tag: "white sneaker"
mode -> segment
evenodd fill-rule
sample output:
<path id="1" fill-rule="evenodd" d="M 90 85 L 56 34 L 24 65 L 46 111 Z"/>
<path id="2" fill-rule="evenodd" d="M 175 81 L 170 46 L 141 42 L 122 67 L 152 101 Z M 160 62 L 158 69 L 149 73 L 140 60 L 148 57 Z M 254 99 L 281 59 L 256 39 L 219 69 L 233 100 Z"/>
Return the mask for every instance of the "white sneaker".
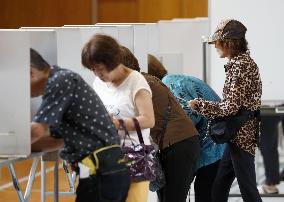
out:
<path id="1" fill-rule="evenodd" d="M 274 185 L 268 185 L 264 184 L 257 187 L 257 188 L 259 192 L 259 194 L 278 194 L 279 192 L 278 188 Z"/>

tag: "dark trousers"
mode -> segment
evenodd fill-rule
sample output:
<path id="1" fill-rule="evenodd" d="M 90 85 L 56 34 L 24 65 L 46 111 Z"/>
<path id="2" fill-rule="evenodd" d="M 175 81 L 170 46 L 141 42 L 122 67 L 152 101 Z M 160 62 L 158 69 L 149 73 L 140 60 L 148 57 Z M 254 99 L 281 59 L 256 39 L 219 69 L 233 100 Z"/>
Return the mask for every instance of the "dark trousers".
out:
<path id="1" fill-rule="evenodd" d="M 262 200 L 257 189 L 256 182 L 256 178 L 254 160 L 254 156 L 243 150 L 234 143 L 227 143 L 227 145 L 220 163 L 217 175 L 213 186 L 212 193 L 213 202 L 227 202 L 228 200 L 229 192 L 232 184 L 236 176 L 238 182 L 241 194 L 244 202 L 261 202 Z"/>
<path id="2" fill-rule="evenodd" d="M 76 198 L 76 202 L 125 202 L 127 197 L 130 184 L 130 177 L 128 171 L 123 171 L 125 172 L 120 172 L 115 174 L 103 175 L 98 175 L 84 179 L 80 179 L 79 182 L 76 192 L 77 197 Z"/>
<path id="3" fill-rule="evenodd" d="M 211 194 L 213 185 L 215 179 L 217 174 L 220 161 L 220 160 L 216 162 L 198 169 L 196 173 L 194 185 L 195 201 L 196 202 L 211 202 L 212 200 Z"/>
<path id="4" fill-rule="evenodd" d="M 262 117 L 261 120 L 261 127 L 260 146 L 260 150 L 263 157 L 265 171 L 266 181 L 265 179 L 265 184 L 270 185 L 274 185 L 279 184 L 280 180 L 279 171 L 279 156 L 277 148 L 278 148 L 278 127 L 277 127 L 280 120 L 280 118 L 278 117 Z"/>
<path id="5" fill-rule="evenodd" d="M 185 202 L 187 197 L 190 186 L 194 176 L 196 162 L 200 151 L 199 141 L 198 136 L 194 136 L 180 142 L 174 144 L 167 148 L 162 151 L 162 164 L 165 174 L 166 179 L 166 183 L 165 187 L 158 191 L 158 195 L 160 202 Z"/>

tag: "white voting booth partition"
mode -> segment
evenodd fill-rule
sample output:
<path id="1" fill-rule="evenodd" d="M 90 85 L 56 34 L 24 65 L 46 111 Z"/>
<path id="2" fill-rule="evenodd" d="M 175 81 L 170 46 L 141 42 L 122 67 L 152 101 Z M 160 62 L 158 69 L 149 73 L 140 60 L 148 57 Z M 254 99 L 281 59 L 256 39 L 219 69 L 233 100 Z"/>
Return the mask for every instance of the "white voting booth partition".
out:
<path id="1" fill-rule="evenodd" d="M 203 79 L 203 63 L 202 36 L 207 35 L 209 31 L 207 18 L 198 18 L 194 19 L 175 19 L 168 21 L 158 21 L 159 35 L 159 53 L 164 66 L 168 69 L 169 73 L 182 73 L 187 74 Z"/>
<path id="2" fill-rule="evenodd" d="M 45 153 L 31 153 L 31 143 L 30 139 L 31 135 L 30 128 L 31 119 L 40 104 L 41 100 L 40 98 L 34 99 L 30 99 L 30 48 L 33 48 L 41 54 L 46 59 L 49 64 L 57 64 L 57 56 L 56 35 L 54 31 L 48 30 L 25 30 L 13 30 L 0 31 L 0 46 L 2 47 L 0 57 L 0 82 L 1 86 L 6 86 L 6 88 L 0 88 L 0 93 L 4 96 L 1 100 L 0 107 L 1 111 L 0 116 L 0 127 L 1 131 L 9 131 L 2 134 L 0 144 L 0 156 L 7 156 L 7 158 L 0 159 L 0 168 L 5 165 L 7 166 L 12 177 L 13 183 L 19 199 L 19 201 L 24 202 L 29 200 L 30 195 L 35 177 L 37 166 L 39 161 Z M 23 193 L 13 165 L 15 163 L 28 159 L 34 159 L 31 167 L 27 185 L 24 193 Z M 44 162 L 42 162 L 42 176 L 41 187 L 44 191 L 45 183 L 45 171 Z M 45 192 L 42 192 L 42 202 L 45 202 Z M 58 194 L 58 190 L 53 192 Z"/>
<path id="3" fill-rule="evenodd" d="M 123 45 L 134 51 L 134 29 L 131 25 L 117 26 L 96 26 L 92 25 L 88 26 L 75 26 L 57 27 L 23 27 L 22 30 L 44 30 L 51 29 L 55 31 L 56 35 L 56 44 L 57 44 L 55 53 L 57 54 L 57 62 L 56 64 L 64 68 L 70 69 L 75 72 L 81 75 L 86 82 L 90 85 L 92 85 L 94 78 L 94 74 L 89 70 L 82 66 L 81 61 L 81 52 L 83 47 L 85 43 L 89 41 L 92 36 L 98 33 L 102 33 L 107 34 L 113 37 L 119 41 Z M 145 53 L 144 53 L 146 58 L 146 51 Z M 49 63 L 52 65 L 54 63 Z"/>
<path id="4" fill-rule="evenodd" d="M 133 24 L 134 30 L 134 54 L 137 58 L 138 59 L 140 68 L 142 72 L 148 72 L 148 54 L 153 54 L 153 55 L 157 54 L 159 50 L 158 29 L 157 24 L 155 23 L 141 23 L 139 24 Z"/>
<path id="5" fill-rule="evenodd" d="M 63 67 L 68 68 L 78 73 L 86 80 L 89 85 L 92 85 L 94 78 L 94 74 L 89 70 L 82 66 L 81 61 L 81 52 L 84 45 L 86 43 L 90 40 L 92 36 L 99 33 L 103 33 L 111 36 L 118 40 L 121 44 L 126 46 L 131 50 L 133 50 L 133 30 L 131 26 L 118 26 L 120 27 L 112 26 L 106 26 L 100 27 L 94 26 L 86 27 L 88 26 L 80 27 L 64 27 L 56 29 L 57 34 L 58 54 L 58 65 Z"/>
<path id="6" fill-rule="evenodd" d="M 134 29 L 134 54 L 137 58 L 139 62 L 139 65 L 141 69 L 141 71 L 147 72 L 148 70 L 148 41 L 147 28 L 145 24 L 139 24 L 141 25 L 136 24 L 138 25 L 133 25 Z"/>
<path id="7" fill-rule="evenodd" d="M 57 44 L 58 64 L 60 67 L 69 69 L 81 75 L 84 80 L 91 86 L 94 79 L 94 74 L 89 70 L 83 67 L 81 63 L 81 51 L 83 46 L 81 42 L 81 32 L 79 28 L 56 28 L 55 30 L 57 34 Z"/>
<path id="8" fill-rule="evenodd" d="M 100 27 L 111 26 L 115 26 L 117 27 L 124 26 L 128 25 L 133 27 L 133 51 L 130 49 L 136 57 L 138 60 L 141 70 L 141 71 L 146 72 L 148 71 L 148 55 L 149 53 L 154 54 L 154 55 L 158 53 L 158 46 L 159 42 L 158 37 L 158 29 L 156 23 L 119 23 L 115 24 L 109 23 L 98 23 L 95 25 Z M 123 37 L 127 38 L 130 37 L 126 35 Z M 124 45 L 120 40 L 118 41 L 123 45 Z"/>
<path id="9" fill-rule="evenodd" d="M 134 27 L 130 25 L 99 25 L 95 26 L 100 28 L 102 33 L 106 34 L 113 37 L 114 38 L 122 45 L 126 47 L 131 51 L 133 52 L 134 50 Z"/>
<path id="10" fill-rule="evenodd" d="M 154 23 L 136 23 L 132 24 L 124 23 L 119 23 L 115 24 L 111 23 L 98 23 L 95 25 L 88 25 L 90 26 L 82 25 L 84 26 L 76 25 L 65 25 L 65 27 L 75 27 L 80 28 L 83 30 L 89 28 L 95 27 L 100 28 L 102 33 L 109 35 L 115 38 L 120 44 L 125 46 L 130 49 L 137 58 L 142 71 L 146 72 L 148 63 L 147 56 L 149 50 L 157 50 L 157 48 L 153 46 L 157 43 L 151 43 L 155 41 L 149 39 L 149 38 L 155 30 Z M 151 38 L 154 39 L 156 38 Z"/>
<path id="11" fill-rule="evenodd" d="M 82 34 L 80 29 L 75 27 L 67 27 L 69 28 L 61 27 L 24 27 L 21 29 L 25 29 L 32 30 L 30 29 L 41 30 L 46 30 L 53 29 L 56 34 L 56 51 L 55 51 L 57 58 L 57 62 L 53 64 L 54 63 L 50 63 L 50 65 L 57 65 L 63 68 L 69 69 L 81 75 L 84 80 L 91 86 L 94 79 L 94 74 L 89 70 L 83 67 L 81 63 L 81 51 L 83 46 L 82 39 Z M 94 32 L 96 32 L 95 29 Z"/>
<path id="12" fill-rule="evenodd" d="M 251 1 L 241 0 L 236 1 L 234 0 L 209 0 L 209 10 L 210 30 L 211 34 L 221 19 L 226 18 L 234 18 L 241 21 L 247 28 L 247 38 L 251 54 L 251 55 L 255 60 L 259 67 L 262 80 L 263 91 L 262 100 L 284 100 L 284 93 L 280 90 L 284 83 L 283 77 L 284 73 L 283 62 L 282 63 L 284 42 L 282 39 L 284 35 L 284 28 L 283 23 L 284 15 L 283 11 L 284 5 L 284 1 L 280 0 L 272 0 L 274 1 L 266 0 L 249 0 Z M 213 46 L 210 51 L 210 70 L 211 74 L 210 83 L 215 90 L 221 95 L 225 77 L 223 66 L 227 61 L 219 58 Z"/>
<path id="13" fill-rule="evenodd" d="M 46 61 L 51 65 L 57 64 L 57 48 L 56 35 L 55 31 L 51 30 L 38 30 L 34 29 L 28 30 L 22 30 L 28 32 L 30 36 L 30 48 L 32 48 L 41 54 Z M 32 98 L 31 101 L 31 120 L 37 111 L 41 102 L 41 97 L 36 97 L 38 98 Z"/>
<path id="14" fill-rule="evenodd" d="M 131 50 L 133 50 L 134 43 L 133 40 L 133 28 L 130 26 L 121 26 L 117 27 L 113 26 L 98 27 L 94 26 L 70 26 L 66 27 L 53 27 L 52 29 L 56 32 L 57 54 L 57 65 L 61 66 L 61 67 L 69 69 L 81 75 L 86 82 L 90 85 L 92 85 L 94 78 L 94 74 L 89 70 L 84 67 L 81 63 L 81 52 L 84 45 L 94 35 L 98 33 L 104 33 L 109 35 L 117 39 L 121 44 L 126 46 Z M 51 29 L 47 27 L 45 27 L 40 29 Z M 23 28 L 26 29 L 32 29 L 30 28 Z M 38 27 L 33 29 L 39 29 Z"/>
<path id="15" fill-rule="evenodd" d="M 80 30 L 81 34 L 81 38 L 82 46 L 90 40 L 95 34 L 99 34 L 99 33 L 108 35 L 114 38 L 122 45 L 128 48 L 132 51 L 134 50 L 134 44 L 133 40 L 134 36 L 134 30 L 132 26 L 130 25 L 119 25 L 109 24 L 105 24 L 103 25 L 64 25 L 63 29 L 64 28 L 76 28 Z"/>
<path id="16" fill-rule="evenodd" d="M 99 23 L 95 25 L 99 27 L 110 26 L 130 25 L 134 27 L 134 54 L 138 59 L 142 71 L 146 72 L 148 71 L 147 54 L 151 54 L 157 57 L 164 65 L 168 69 L 169 73 L 183 73 L 192 75 L 197 77 L 203 79 L 203 63 L 202 36 L 208 35 L 209 31 L 207 18 L 198 18 L 194 19 L 175 19 L 168 21 L 161 21 L 157 23 L 140 23 L 128 24 L 120 23 L 116 24 L 106 23 Z"/>
<path id="17" fill-rule="evenodd" d="M 57 64 L 57 40 L 56 33 L 54 30 L 50 29 L 39 29 L 35 28 L 33 29 L 21 29 L 20 28 L 21 32 L 25 32 L 29 34 L 30 40 L 29 48 L 32 48 L 37 51 L 41 55 L 42 55 L 45 60 L 51 65 L 53 65 Z M 31 114 L 31 121 L 41 103 L 41 97 L 37 97 L 35 98 L 31 98 L 30 110 Z"/>
<path id="18" fill-rule="evenodd" d="M 51 65 L 58 65 L 62 67 L 70 69 L 78 73 L 92 86 L 94 78 L 93 72 L 83 67 L 81 63 L 81 51 L 84 45 L 94 34 L 101 33 L 107 34 L 117 39 L 119 43 L 130 49 L 138 59 L 142 71 L 147 72 L 148 60 L 146 55 L 152 54 L 158 57 L 164 65 L 168 68 L 170 73 L 187 73 L 202 78 L 202 52 L 201 48 L 202 44 L 201 39 L 202 35 L 207 35 L 206 30 L 206 20 L 182 20 L 177 19 L 170 21 L 162 21 L 158 23 L 119 24 L 100 24 L 85 26 L 75 26 L 31 28 L 22 28 L 21 33 L 27 36 L 27 54 L 29 53 L 29 46 L 38 51 Z M 32 102 L 31 108 L 35 111 L 40 101 Z M 43 184 L 42 201 L 45 201 L 45 188 Z M 29 55 L 27 55 L 27 71 L 29 76 Z M 28 129 L 29 131 L 30 114 L 28 114 Z M 45 168 L 43 166 L 42 177 L 44 177 Z M 25 108 L 27 112 L 30 112 L 30 108 Z M 30 100 L 28 95 L 28 107 L 30 107 L 29 102 Z M 29 78 L 28 79 L 28 91 L 29 89 Z M 30 137 L 30 131 L 27 136 Z M 28 146 L 30 150 L 30 141 Z M 58 189 L 56 195 L 58 196 Z M 24 64 L 22 61 L 20 64 Z"/>
<path id="19" fill-rule="evenodd" d="M 0 92 L 1 97 L 0 102 L 0 156 L 26 156 L 30 154 L 30 81 L 29 58 L 29 53 L 30 41 L 29 34 L 27 33 L 16 30 L 0 30 L 0 87 L 1 85 Z"/>

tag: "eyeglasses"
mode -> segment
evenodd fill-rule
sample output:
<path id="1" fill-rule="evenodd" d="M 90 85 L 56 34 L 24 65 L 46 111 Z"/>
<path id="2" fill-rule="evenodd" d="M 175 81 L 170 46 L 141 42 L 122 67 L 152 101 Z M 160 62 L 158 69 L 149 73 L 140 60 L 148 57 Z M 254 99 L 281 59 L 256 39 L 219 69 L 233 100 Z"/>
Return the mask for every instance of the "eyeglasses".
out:
<path id="1" fill-rule="evenodd" d="M 91 68 L 91 70 L 95 73 L 100 73 L 107 70 L 106 69 L 106 68 L 104 64 L 100 63 L 96 64 L 93 64 Z"/>

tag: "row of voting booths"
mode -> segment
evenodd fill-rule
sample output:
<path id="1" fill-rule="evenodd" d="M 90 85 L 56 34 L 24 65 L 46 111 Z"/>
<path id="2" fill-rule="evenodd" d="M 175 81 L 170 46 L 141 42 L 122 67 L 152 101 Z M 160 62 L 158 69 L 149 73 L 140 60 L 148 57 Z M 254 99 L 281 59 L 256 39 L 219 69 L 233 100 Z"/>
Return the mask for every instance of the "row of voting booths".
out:
<path id="1" fill-rule="evenodd" d="M 198 18 L 196 19 L 176 19 L 154 23 L 124 24 L 67 25 L 62 27 L 23 27 L 19 29 L 9 30 L 0 30 L 0 119 L 0 173 L 2 166 L 8 166 L 16 190 L 18 195 L 19 201 L 28 201 L 31 192 L 37 166 L 39 161 L 41 162 L 41 202 L 45 202 L 47 194 L 54 194 L 54 201 L 59 201 L 58 196 L 62 194 L 74 194 L 75 188 L 75 176 L 70 173 L 67 175 L 70 186 L 70 192 L 64 193 L 58 191 L 58 155 L 54 154 L 53 155 L 42 153 L 37 154 L 31 153 L 30 128 L 31 121 L 41 102 L 41 98 L 30 98 L 30 48 L 37 50 L 47 61 L 51 65 L 57 65 L 61 67 L 70 69 L 78 73 L 86 80 L 89 85 L 92 85 L 94 78 L 94 74 L 90 71 L 82 66 L 81 61 L 81 51 L 85 43 L 94 35 L 98 33 L 106 34 L 112 36 L 122 45 L 130 49 L 138 59 L 140 65 L 141 71 L 147 72 L 148 60 L 148 53 L 157 57 L 167 69 L 169 73 L 174 73 L 181 74 L 186 73 L 197 77 L 203 80 L 203 51 L 202 36 L 208 34 L 208 19 L 204 18 Z M 33 162 L 30 173 L 25 193 L 22 193 L 13 163 L 24 160 L 32 158 Z M 53 192 L 46 192 L 45 182 L 46 180 L 45 175 L 46 171 L 45 162 L 50 160 L 55 162 L 54 171 L 54 188 Z"/>
<path id="2" fill-rule="evenodd" d="M 40 98 L 30 100 L 29 61 L 29 48 L 33 48 L 39 52 L 51 65 L 57 65 L 78 72 L 91 86 L 94 78 L 93 73 L 81 65 L 81 51 L 83 46 L 94 34 L 101 33 L 109 35 L 113 37 L 122 45 L 130 49 L 138 59 L 142 71 L 147 72 L 147 55 L 151 54 L 157 57 L 164 65 L 168 70 L 169 73 L 184 73 L 192 75 L 202 79 L 203 75 L 202 36 L 208 34 L 208 19 L 175 19 L 170 21 L 161 21 L 157 23 L 139 24 L 116 24 L 76 25 L 68 25 L 61 27 L 25 27 L 15 30 L 0 30 L 0 87 L 1 100 L 0 107 L 1 111 L 0 116 L 0 156 L 26 156 L 30 154 L 30 122 L 40 103 Z"/>

